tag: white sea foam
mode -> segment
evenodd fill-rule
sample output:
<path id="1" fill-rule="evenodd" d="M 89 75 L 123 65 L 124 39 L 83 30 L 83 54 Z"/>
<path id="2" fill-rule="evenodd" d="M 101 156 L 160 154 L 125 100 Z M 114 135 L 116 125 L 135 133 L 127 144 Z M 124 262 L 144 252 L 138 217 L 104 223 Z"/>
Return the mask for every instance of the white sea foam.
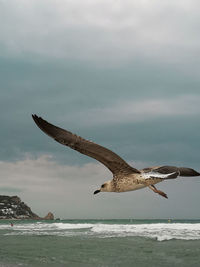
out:
<path id="1" fill-rule="evenodd" d="M 55 223 L 54 226 L 59 229 L 80 229 L 91 228 L 95 225 L 94 224 L 84 223 L 78 223 L 74 224 L 68 223 Z"/>
<path id="2" fill-rule="evenodd" d="M 186 240 L 196 240 L 200 239 L 200 223 L 163 223 L 141 224 L 116 224 L 94 223 L 67 223 L 63 222 L 53 223 L 39 222 L 41 223 L 30 223 L 16 224 L 12 227 L 8 224 L 0 224 L 0 236 L 2 230 L 4 235 L 45 235 L 68 236 L 72 236 L 83 235 L 87 236 L 104 238 L 107 237 L 125 237 L 130 236 L 150 238 L 160 241 L 175 239 Z"/>
<path id="3" fill-rule="evenodd" d="M 142 224 L 122 225 L 116 224 L 110 225 L 100 224 L 93 227 L 92 230 L 93 231 L 100 234 L 108 234 L 111 236 L 135 236 L 153 238 L 158 240 L 159 241 L 174 239 L 190 240 L 199 239 L 200 239 L 200 224 L 173 223 L 169 224 L 162 223 L 159 223 L 155 224 Z"/>
<path id="4" fill-rule="evenodd" d="M 39 223 L 15 224 L 12 228 L 15 232 L 15 230 L 20 231 L 29 230 L 42 231 L 46 231 L 56 230 L 75 229 L 79 229 L 90 228 L 94 226 L 94 224 L 82 223 L 73 224 L 69 223 L 40 223 L 39 221 Z M 9 229 L 12 227 L 8 224 L 0 224 L 0 230 L 3 229 Z"/>

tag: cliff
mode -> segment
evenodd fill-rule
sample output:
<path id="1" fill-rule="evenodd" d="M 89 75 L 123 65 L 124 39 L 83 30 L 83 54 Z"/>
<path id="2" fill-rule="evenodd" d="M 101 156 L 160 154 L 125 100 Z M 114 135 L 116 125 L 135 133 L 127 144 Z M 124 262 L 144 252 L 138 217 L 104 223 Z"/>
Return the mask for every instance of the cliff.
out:
<path id="1" fill-rule="evenodd" d="M 0 195 L 0 219 L 35 219 L 37 220 L 44 219 L 40 217 L 36 214 L 32 212 L 31 208 L 23 202 L 21 200 L 18 196 L 8 196 Z M 47 216 L 44 218 L 46 219 L 52 219 L 53 217 L 53 216 L 46 218 Z"/>

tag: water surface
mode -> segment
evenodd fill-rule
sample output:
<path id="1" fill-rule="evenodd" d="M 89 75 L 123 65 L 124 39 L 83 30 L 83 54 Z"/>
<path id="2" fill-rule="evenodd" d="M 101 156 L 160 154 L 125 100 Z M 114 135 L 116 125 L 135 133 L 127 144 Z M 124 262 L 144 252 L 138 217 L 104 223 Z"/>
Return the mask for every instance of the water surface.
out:
<path id="1" fill-rule="evenodd" d="M 171 224 L 166 220 L 64 220 L 60 221 L 13 221 L 14 227 L 10 225 L 11 221 L 0 221 L 0 266 L 101 266 L 186 266 L 200 266 L 200 221 L 196 220 L 187 220 L 171 221 Z"/>

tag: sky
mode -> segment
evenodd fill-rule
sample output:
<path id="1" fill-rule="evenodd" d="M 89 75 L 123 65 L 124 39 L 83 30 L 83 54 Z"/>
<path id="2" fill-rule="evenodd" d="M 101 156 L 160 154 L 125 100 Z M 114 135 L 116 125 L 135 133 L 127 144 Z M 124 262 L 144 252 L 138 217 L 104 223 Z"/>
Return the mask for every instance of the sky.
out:
<path id="1" fill-rule="evenodd" d="M 200 171 L 199 157 L 200 147 L 200 79 L 199 72 L 200 66 L 199 1 L 191 0 L 148 1 L 144 0 L 28 0 L 0 0 L 0 137 L 1 141 L 0 158 L 0 195 L 17 195 L 39 215 L 44 216 L 49 210 L 57 217 L 70 219 L 77 218 L 199 218 L 200 210 L 200 178 L 179 178 L 158 184 L 157 188 L 167 193 L 169 200 L 164 199 L 147 188 L 141 190 L 119 194 L 113 193 L 101 193 L 94 196 L 93 192 L 104 182 L 112 178 L 112 174 L 101 164 L 94 160 L 55 142 L 38 129 L 31 118 L 31 114 L 37 114 L 52 123 L 113 150 L 136 168 L 140 168 L 157 165 L 170 165 L 190 167 Z"/>

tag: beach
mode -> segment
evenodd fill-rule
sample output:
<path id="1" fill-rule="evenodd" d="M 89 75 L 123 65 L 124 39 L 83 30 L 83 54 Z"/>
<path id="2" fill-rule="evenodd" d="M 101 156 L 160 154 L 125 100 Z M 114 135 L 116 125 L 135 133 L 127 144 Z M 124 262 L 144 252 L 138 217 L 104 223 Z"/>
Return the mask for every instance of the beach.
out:
<path id="1" fill-rule="evenodd" d="M 48 221 L 13 221 L 13 226 L 10 225 L 11 221 L 0 221 L 0 266 L 97 266 L 101 267 L 112 266 L 200 266 L 200 221 L 196 220 L 179 220 L 169 223 L 168 220 L 139 220 L 129 219 L 127 220 L 74 220 Z"/>

